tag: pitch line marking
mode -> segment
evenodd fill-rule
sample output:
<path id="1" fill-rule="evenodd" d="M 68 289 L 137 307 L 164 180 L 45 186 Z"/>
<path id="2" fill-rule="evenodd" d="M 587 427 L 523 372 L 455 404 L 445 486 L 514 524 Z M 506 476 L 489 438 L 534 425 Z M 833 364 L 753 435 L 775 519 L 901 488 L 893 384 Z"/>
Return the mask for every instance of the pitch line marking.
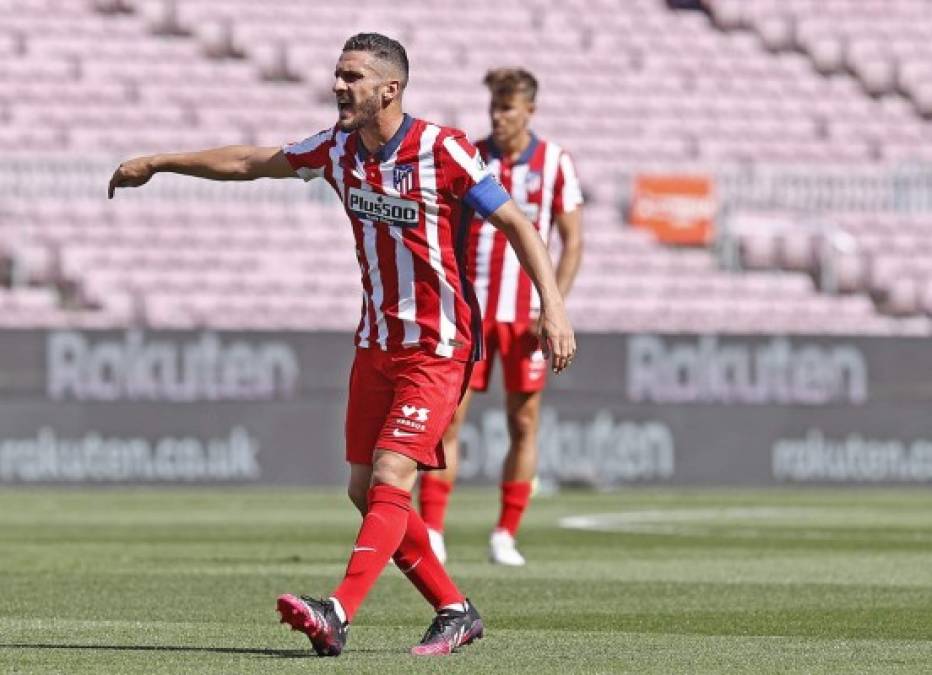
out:
<path id="1" fill-rule="evenodd" d="M 848 513 L 843 522 L 838 521 L 840 513 L 837 509 L 786 507 L 713 507 L 692 509 L 656 509 L 590 514 L 563 517 L 557 522 L 561 528 L 598 532 L 611 532 L 673 536 L 713 536 L 744 539 L 779 538 L 818 540 L 833 540 L 846 538 L 839 528 L 855 534 L 859 528 L 851 526 L 857 524 L 857 514 Z M 924 541 L 931 538 L 922 533 L 914 532 L 902 537 L 903 541 Z M 880 523 L 866 522 L 865 526 L 877 527 Z M 778 528 L 795 528 L 786 531 Z"/>

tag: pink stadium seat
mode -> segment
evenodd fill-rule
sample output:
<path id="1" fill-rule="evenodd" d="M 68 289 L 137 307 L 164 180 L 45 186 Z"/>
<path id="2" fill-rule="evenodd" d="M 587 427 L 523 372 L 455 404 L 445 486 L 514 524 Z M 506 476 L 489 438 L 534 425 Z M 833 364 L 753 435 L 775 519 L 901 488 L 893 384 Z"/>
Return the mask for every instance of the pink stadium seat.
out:
<path id="1" fill-rule="evenodd" d="M 869 276 L 869 282 L 871 290 L 876 293 L 886 293 L 901 275 L 905 264 L 904 258 L 895 254 L 880 253 L 875 255 L 870 259 Z"/>
<path id="2" fill-rule="evenodd" d="M 896 316 L 907 316 L 919 313 L 922 309 L 921 296 L 922 285 L 919 278 L 908 276 L 891 279 L 886 286 L 883 300 L 881 306 L 884 311 Z"/>
<path id="3" fill-rule="evenodd" d="M 782 234 L 779 241 L 781 267 L 784 269 L 796 271 L 815 272 L 817 267 L 819 238 L 817 234 L 801 228 L 792 228 Z"/>

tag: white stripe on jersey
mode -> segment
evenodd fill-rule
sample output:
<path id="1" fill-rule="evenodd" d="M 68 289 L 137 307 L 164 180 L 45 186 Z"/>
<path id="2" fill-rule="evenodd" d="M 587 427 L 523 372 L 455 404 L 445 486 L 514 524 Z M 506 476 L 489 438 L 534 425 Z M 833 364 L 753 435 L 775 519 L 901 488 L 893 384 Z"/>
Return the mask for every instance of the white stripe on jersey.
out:
<path id="1" fill-rule="evenodd" d="M 552 205 L 554 197 L 553 188 L 560 162 L 562 151 L 556 144 L 547 143 L 544 156 L 542 183 L 541 206 L 539 218 L 539 231 L 543 241 L 548 243 L 552 222 Z M 540 312 L 540 298 L 536 288 L 532 283 L 531 290 L 530 307 L 532 312 Z"/>
<path id="2" fill-rule="evenodd" d="M 427 124 L 421 136 L 418 157 L 418 173 L 425 211 L 425 228 L 429 251 L 429 262 L 437 277 L 440 294 L 439 321 L 439 340 L 435 351 L 438 355 L 448 357 L 453 355 L 454 348 L 451 343 L 456 337 L 455 312 L 455 294 L 446 277 L 443 267 L 440 247 L 438 225 L 437 178 L 433 147 L 441 129 L 433 124 Z M 477 163 L 468 161 L 468 154 L 450 137 L 443 144 L 458 163 L 455 151 L 467 159 L 467 164 L 462 167 L 468 171 L 468 165 Z"/>
<path id="3" fill-rule="evenodd" d="M 564 183 L 562 198 L 564 212 L 568 213 L 573 211 L 582 204 L 583 198 L 580 185 L 575 171 L 575 167 L 567 154 L 563 153 L 560 160 L 560 167 L 563 175 Z"/>
<path id="4" fill-rule="evenodd" d="M 395 242 L 395 262 L 397 273 L 398 303 L 398 316 L 403 324 L 404 333 L 403 342 L 404 346 L 412 346 L 419 343 L 421 331 L 419 326 L 416 322 L 416 304 L 413 255 L 404 243 L 403 228 L 388 226 L 387 230 Z M 394 197 L 400 197 L 400 192 L 394 188 L 394 170 L 398 149 L 395 154 L 381 166 L 382 180 L 382 190 L 388 195 Z"/>
<path id="5" fill-rule="evenodd" d="M 496 320 L 502 322 L 512 322 L 516 321 L 518 283 L 521 267 L 513 247 L 509 244 L 505 248 L 504 256 L 501 273 L 500 289 L 496 314 Z M 523 207 L 527 202 L 527 176 L 529 168 L 527 163 L 513 165 L 511 176 L 511 196 L 519 207 Z"/>
<path id="6" fill-rule="evenodd" d="M 331 130 L 326 130 L 304 140 L 299 143 L 289 146 L 284 149 L 287 154 L 297 155 L 312 152 L 331 139 Z M 307 181 L 323 176 L 324 172 L 324 167 L 317 169 L 313 169 L 306 167 L 299 167 L 296 172 L 299 177 Z"/>
<path id="7" fill-rule="evenodd" d="M 473 182 L 477 183 L 490 174 L 489 170 L 483 167 L 479 159 L 480 155 L 477 151 L 475 156 L 470 156 L 455 139 L 451 136 L 444 140 L 443 146 L 448 152 L 450 156 L 470 177 Z"/>
<path id="8" fill-rule="evenodd" d="M 488 304 L 488 296 L 490 284 L 491 258 L 495 238 L 496 228 L 487 221 L 482 221 L 477 248 L 474 288 L 479 306 L 481 315 L 485 316 Z"/>

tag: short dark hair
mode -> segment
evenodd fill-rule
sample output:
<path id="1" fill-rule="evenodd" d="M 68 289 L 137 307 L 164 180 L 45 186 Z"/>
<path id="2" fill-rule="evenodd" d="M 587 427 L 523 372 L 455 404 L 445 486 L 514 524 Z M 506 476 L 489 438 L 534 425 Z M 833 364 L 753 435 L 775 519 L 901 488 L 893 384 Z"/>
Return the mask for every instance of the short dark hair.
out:
<path id="1" fill-rule="evenodd" d="M 524 94 L 531 102 L 535 101 L 538 88 L 537 79 L 528 71 L 522 68 L 496 68 L 488 71 L 483 81 L 490 91 L 493 97 L 505 96 L 509 97 L 518 93 Z"/>
<path id="2" fill-rule="evenodd" d="M 407 84 L 409 71 L 409 64 L 405 48 L 398 41 L 378 33 L 358 33 L 347 40 L 343 47 L 343 51 L 362 51 L 370 53 L 398 67 L 403 75 L 401 86 L 403 87 Z"/>

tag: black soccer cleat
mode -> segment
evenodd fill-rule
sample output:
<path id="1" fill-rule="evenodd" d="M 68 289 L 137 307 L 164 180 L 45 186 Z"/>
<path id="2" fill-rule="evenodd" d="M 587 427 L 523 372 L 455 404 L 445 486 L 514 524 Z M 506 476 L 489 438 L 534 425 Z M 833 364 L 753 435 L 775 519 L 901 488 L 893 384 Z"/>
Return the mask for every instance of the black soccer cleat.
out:
<path id="1" fill-rule="evenodd" d="M 464 603 L 467 611 L 460 611 L 449 609 L 440 610 L 419 644 L 411 648 L 411 654 L 428 656 L 450 654 L 460 646 L 467 645 L 483 637 L 484 631 L 483 621 L 473 605 L 466 599 Z"/>
<path id="2" fill-rule="evenodd" d="M 349 625 L 342 623 L 337 615 L 332 601 L 315 599 L 308 596 L 297 597 L 289 593 L 278 597 L 277 610 L 281 615 L 281 623 L 288 623 L 293 630 L 301 631 L 309 638 L 316 653 L 320 656 L 339 656 L 346 642 Z"/>

